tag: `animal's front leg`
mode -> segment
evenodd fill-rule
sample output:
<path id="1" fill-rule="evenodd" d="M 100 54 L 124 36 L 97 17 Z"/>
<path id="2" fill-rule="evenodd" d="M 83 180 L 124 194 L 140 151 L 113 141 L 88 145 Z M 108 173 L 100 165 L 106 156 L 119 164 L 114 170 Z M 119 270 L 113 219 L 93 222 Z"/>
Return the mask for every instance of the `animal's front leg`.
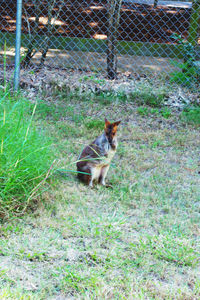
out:
<path id="1" fill-rule="evenodd" d="M 89 184 L 89 187 L 93 188 L 93 182 L 92 177 Z"/>
<path id="2" fill-rule="evenodd" d="M 93 185 L 93 181 L 96 179 L 97 175 L 97 171 L 95 167 L 91 167 L 90 172 L 91 170 L 90 182 L 89 180 L 89 185 L 92 189 Z"/>
<path id="3" fill-rule="evenodd" d="M 92 189 L 93 185 L 94 176 L 92 176 L 92 172 L 91 171 L 90 182 L 89 180 L 89 185 Z"/>
<path id="4" fill-rule="evenodd" d="M 101 184 L 105 186 L 106 185 L 105 181 L 106 175 L 107 177 L 107 173 L 108 171 L 110 166 L 109 165 L 105 165 L 107 166 L 102 167 L 101 171 L 101 175 L 99 176 L 101 176 L 100 183 Z"/>

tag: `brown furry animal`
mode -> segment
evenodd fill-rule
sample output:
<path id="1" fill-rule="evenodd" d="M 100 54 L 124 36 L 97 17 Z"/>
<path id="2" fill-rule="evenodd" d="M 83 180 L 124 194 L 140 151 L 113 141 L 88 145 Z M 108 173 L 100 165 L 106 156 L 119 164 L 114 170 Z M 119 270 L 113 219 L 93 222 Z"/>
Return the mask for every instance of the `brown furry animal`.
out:
<path id="1" fill-rule="evenodd" d="M 81 181 L 85 183 L 91 187 L 93 187 L 93 182 L 96 181 L 101 184 L 105 186 L 106 185 L 105 180 L 108 171 L 110 166 L 111 161 L 115 154 L 117 147 L 117 128 L 121 121 L 116 121 L 118 122 L 111 123 L 105 118 L 105 128 L 103 133 L 98 137 L 89 145 L 85 147 L 80 155 L 77 163 L 77 167 L 78 177 Z"/>

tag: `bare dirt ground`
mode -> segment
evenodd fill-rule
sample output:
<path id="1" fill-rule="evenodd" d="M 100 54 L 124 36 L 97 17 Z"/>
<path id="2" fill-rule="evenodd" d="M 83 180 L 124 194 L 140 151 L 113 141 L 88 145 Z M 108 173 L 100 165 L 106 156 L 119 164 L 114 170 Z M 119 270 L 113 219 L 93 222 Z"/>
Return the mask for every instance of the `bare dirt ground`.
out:
<path id="1" fill-rule="evenodd" d="M 103 72 L 103 75 L 106 76 L 107 61 L 106 60 L 106 54 L 102 53 L 89 52 L 75 51 L 66 51 L 51 49 L 49 49 L 48 53 L 46 58 L 45 65 L 52 69 L 63 68 L 67 69 L 75 67 L 83 70 L 90 71 Z M 160 57 L 140 56 L 118 55 L 118 72 L 121 73 L 129 72 L 130 73 L 137 73 L 138 76 L 142 75 L 150 76 L 150 77 L 169 74 L 174 71 L 180 69 L 172 64 L 172 61 L 177 61 L 175 62 L 180 63 L 183 61 L 179 59 L 164 58 Z M 6 51 L 7 65 L 13 65 L 14 61 L 14 49 L 10 49 L 9 51 Z M 41 55 L 39 51 L 34 57 L 32 61 L 33 66 L 29 71 L 34 70 L 34 64 L 37 66 L 40 61 Z M 3 63 L 3 51 L 0 51 L 0 62 Z M 25 73 L 22 69 L 22 77 L 24 73 Z"/>

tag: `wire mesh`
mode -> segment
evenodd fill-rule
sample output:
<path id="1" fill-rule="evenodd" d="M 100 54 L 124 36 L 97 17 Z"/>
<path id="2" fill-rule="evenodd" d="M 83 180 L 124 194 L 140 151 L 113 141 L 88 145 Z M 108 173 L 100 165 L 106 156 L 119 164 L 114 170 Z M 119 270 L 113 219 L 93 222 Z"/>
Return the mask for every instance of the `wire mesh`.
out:
<path id="1" fill-rule="evenodd" d="M 109 24 L 109 5 L 115 7 L 116 3 L 120 4 L 120 0 L 101 0 L 97 1 L 87 0 L 51 0 L 47 1 L 33 0 L 24 0 L 22 14 L 22 33 L 21 54 L 23 58 L 23 66 L 28 67 L 48 65 L 50 67 L 71 68 L 85 70 L 91 70 L 105 73 L 108 66 L 108 39 L 113 33 L 108 31 L 114 30 Z M 184 58 L 184 49 L 179 40 L 173 38 L 174 34 L 179 35 L 186 41 L 191 31 L 192 2 L 144 0 L 124 0 L 120 7 L 120 18 L 116 33 L 115 49 L 117 60 L 117 72 L 128 72 L 142 73 L 148 76 L 160 74 L 168 74 L 177 68 L 178 62 L 182 62 Z M 3 46 L 6 42 L 7 63 L 12 64 L 14 56 L 16 21 L 16 1 L 7 0 L 0 2 L 0 39 L 2 48 L 0 53 L 3 57 Z M 199 60 L 199 22 L 197 28 L 194 26 L 195 33 L 192 35 L 194 40 L 192 41 L 195 60 Z"/>

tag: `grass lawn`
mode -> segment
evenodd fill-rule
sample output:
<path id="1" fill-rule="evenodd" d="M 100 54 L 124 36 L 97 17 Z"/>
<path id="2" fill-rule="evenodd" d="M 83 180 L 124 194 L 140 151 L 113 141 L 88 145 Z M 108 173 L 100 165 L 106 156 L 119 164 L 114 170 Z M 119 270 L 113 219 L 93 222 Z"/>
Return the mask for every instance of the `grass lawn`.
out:
<path id="1" fill-rule="evenodd" d="M 160 114 L 142 115 L 134 104 L 121 102 L 115 103 L 85 99 L 81 101 L 75 97 L 67 98 L 64 93 L 52 96 L 44 97 L 38 104 L 36 114 L 38 123 L 47 129 L 47 134 L 54 138 L 56 157 L 59 161 L 58 168 L 64 171 L 55 172 L 51 179 L 53 187 L 44 193 L 38 208 L 19 219 L 14 219 L 1 225 L 0 254 L 0 299 L 55 299 L 59 300 L 70 299 L 200 299 L 200 269 L 199 260 L 200 212 L 199 208 L 200 194 L 199 156 L 200 134 L 198 125 L 188 125 L 173 115 L 166 119 Z M 105 116 L 112 121 L 123 120 L 119 127 L 119 146 L 106 179 L 113 185 L 113 190 L 99 186 L 91 189 L 78 182 L 74 172 L 65 172 L 64 170 L 75 171 L 75 161 L 85 144 L 94 139 L 103 129 Z"/>

